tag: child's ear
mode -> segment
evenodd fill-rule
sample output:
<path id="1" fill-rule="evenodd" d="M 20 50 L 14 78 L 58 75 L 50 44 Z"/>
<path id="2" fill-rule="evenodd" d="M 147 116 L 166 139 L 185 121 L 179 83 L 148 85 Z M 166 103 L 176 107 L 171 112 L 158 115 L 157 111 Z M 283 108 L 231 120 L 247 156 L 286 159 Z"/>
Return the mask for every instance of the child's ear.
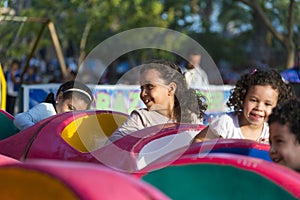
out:
<path id="1" fill-rule="evenodd" d="M 169 87 L 169 92 L 174 92 L 175 93 L 177 87 L 176 83 L 172 82 L 169 84 L 170 89 Z"/>
<path id="2" fill-rule="evenodd" d="M 61 100 L 63 99 L 63 92 L 60 91 L 57 96 L 56 99 L 56 103 L 57 103 Z"/>

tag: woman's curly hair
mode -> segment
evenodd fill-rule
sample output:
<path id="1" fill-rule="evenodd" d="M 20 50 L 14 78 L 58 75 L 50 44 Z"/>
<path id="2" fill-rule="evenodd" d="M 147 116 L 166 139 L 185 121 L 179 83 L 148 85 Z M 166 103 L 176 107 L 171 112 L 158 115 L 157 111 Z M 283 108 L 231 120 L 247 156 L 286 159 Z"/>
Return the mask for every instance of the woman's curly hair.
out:
<path id="1" fill-rule="evenodd" d="M 192 118 L 192 114 L 196 115 L 198 119 L 203 120 L 205 119 L 205 112 L 207 108 L 206 99 L 203 95 L 198 94 L 195 89 L 188 89 L 187 86 L 186 81 L 182 73 L 180 68 L 177 64 L 170 62 L 166 61 L 156 60 L 145 64 L 141 69 L 140 74 L 147 70 L 154 69 L 160 72 L 161 77 L 160 78 L 164 80 L 166 84 L 170 84 L 172 82 L 176 83 L 175 97 L 174 114 L 177 122 L 187 123 L 191 123 L 195 120 Z"/>
<path id="2" fill-rule="evenodd" d="M 268 123 L 269 125 L 275 122 L 278 122 L 279 124 L 286 125 L 288 126 L 291 133 L 295 134 L 297 140 L 300 144 L 300 100 L 298 99 L 290 99 L 280 106 L 276 106 L 272 111 L 268 119 Z"/>
<path id="3" fill-rule="evenodd" d="M 235 86 L 231 91 L 231 94 L 228 101 L 227 100 L 227 105 L 229 108 L 233 108 L 234 112 L 237 113 L 243 110 L 243 106 L 244 100 L 248 91 L 250 87 L 258 85 L 270 85 L 273 89 L 278 91 L 278 100 L 277 105 L 281 104 L 285 101 L 294 97 L 295 97 L 294 91 L 293 90 L 291 86 L 283 80 L 281 76 L 276 70 L 271 69 L 263 70 L 259 69 L 255 69 L 250 73 L 244 74 L 237 82 Z"/>

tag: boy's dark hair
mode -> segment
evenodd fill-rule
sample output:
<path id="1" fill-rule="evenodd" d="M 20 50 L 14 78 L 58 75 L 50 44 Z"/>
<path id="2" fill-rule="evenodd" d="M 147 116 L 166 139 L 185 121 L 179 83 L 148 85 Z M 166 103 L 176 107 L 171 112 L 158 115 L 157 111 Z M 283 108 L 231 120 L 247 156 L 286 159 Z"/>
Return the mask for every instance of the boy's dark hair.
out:
<path id="1" fill-rule="evenodd" d="M 21 62 L 17 59 L 13 59 L 11 63 L 11 65 L 17 64 L 19 67 L 21 64 Z"/>
<path id="2" fill-rule="evenodd" d="M 91 104 L 94 98 L 93 99 L 93 94 L 89 87 L 83 83 L 78 81 L 71 80 L 66 82 L 61 85 L 60 86 L 57 91 L 56 96 L 57 97 L 61 91 L 63 94 L 63 99 L 69 99 L 74 95 L 83 100 L 87 103 L 87 104 L 89 108 Z M 48 95 L 44 101 L 44 102 L 49 103 L 53 103 L 51 104 L 55 105 L 55 98 L 53 93 L 52 92 L 48 94 Z"/>
<path id="3" fill-rule="evenodd" d="M 175 91 L 175 99 L 174 112 L 177 122 L 187 123 L 191 123 L 193 121 L 191 113 L 194 113 L 200 119 L 205 119 L 205 112 L 207 108 L 206 99 L 205 97 L 199 94 L 193 89 L 188 89 L 187 86 L 186 81 L 181 71 L 180 67 L 176 64 L 168 61 L 156 60 L 157 61 L 152 61 L 142 66 L 140 73 L 142 73 L 150 69 L 154 69 L 160 72 L 161 78 L 166 82 L 164 83 L 169 84 L 172 82 L 176 83 L 177 88 Z"/>
<path id="4" fill-rule="evenodd" d="M 295 96 L 294 92 L 290 85 L 283 80 L 280 74 L 276 71 L 272 69 L 268 69 L 264 70 L 260 69 L 255 69 L 250 73 L 245 74 L 236 82 L 235 87 L 231 90 L 231 94 L 228 101 L 227 100 L 227 105 L 229 108 L 233 108 L 234 112 L 237 113 L 243 110 L 243 103 L 247 93 L 250 87 L 258 85 L 270 85 L 273 89 L 278 91 L 278 100 L 277 105 L 281 104 L 285 101 L 289 99 L 294 98 Z"/>
<path id="5" fill-rule="evenodd" d="M 268 119 L 268 123 L 269 125 L 275 122 L 277 122 L 283 125 L 287 125 L 288 126 L 291 133 L 295 134 L 297 140 L 300 144 L 300 100 L 298 99 L 290 99 L 280 106 L 277 106 L 273 109 L 271 114 Z"/>

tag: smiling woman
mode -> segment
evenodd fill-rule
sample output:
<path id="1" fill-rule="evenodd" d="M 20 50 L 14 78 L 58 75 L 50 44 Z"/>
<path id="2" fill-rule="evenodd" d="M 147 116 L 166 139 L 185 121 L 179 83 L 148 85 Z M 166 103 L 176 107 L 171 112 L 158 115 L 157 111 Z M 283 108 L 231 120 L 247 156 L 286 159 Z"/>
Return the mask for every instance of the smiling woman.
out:
<path id="1" fill-rule="evenodd" d="M 160 124 L 173 123 L 196 123 L 201 124 L 203 120 L 205 111 L 207 107 L 205 103 L 205 98 L 196 94 L 196 91 L 192 89 L 188 89 L 183 75 L 178 65 L 165 61 L 154 61 L 140 66 L 140 83 L 141 87 L 140 98 L 147 107 L 133 111 L 125 123 L 117 129 L 109 139 L 111 141 L 115 141 L 131 133 L 142 129 L 148 127 Z"/>

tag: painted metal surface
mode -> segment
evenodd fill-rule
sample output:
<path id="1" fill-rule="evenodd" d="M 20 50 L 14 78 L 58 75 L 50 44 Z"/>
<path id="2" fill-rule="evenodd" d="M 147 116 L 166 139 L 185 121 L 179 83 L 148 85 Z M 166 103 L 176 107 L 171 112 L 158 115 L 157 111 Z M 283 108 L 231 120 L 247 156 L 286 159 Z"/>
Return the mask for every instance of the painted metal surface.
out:
<path id="1" fill-rule="evenodd" d="M 4 165 L 0 166 L 0 177 L 1 181 L 0 186 L 1 200 L 6 198 L 13 199 L 80 199 L 109 200 L 113 199 L 136 200 L 168 200 L 170 199 L 156 188 L 145 182 L 136 178 L 113 170 L 100 165 L 89 163 L 70 162 L 49 160 L 29 160 L 23 163 L 17 163 Z"/>
<path id="2" fill-rule="evenodd" d="M 6 88 L 7 88 L 6 84 L 6 80 L 2 67 L 1 63 L 0 65 L 0 101 L 1 99 L 0 104 L 0 109 L 1 109 L 5 110 L 6 108 Z"/>
<path id="3" fill-rule="evenodd" d="M 80 111 L 64 113 L 50 117 L 22 131 L 3 140 L 0 140 L 0 153 L 19 160 L 24 160 L 30 158 L 42 158 L 64 160 L 95 162 L 99 163 L 88 150 L 89 148 L 87 143 L 86 151 L 82 151 L 82 142 L 84 142 L 84 138 L 88 138 L 93 135 L 95 130 L 103 133 L 98 134 L 99 138 L 104 137 L 108 137 L 102 132 L 109 129 L 101 128 L 103 126 L 107 126 L 111 128 L 111 130 L 115 130 L 119 123 L 123 123 L 123 121 L 127 119 L 128 115 L 117 112 L 99 110 L 95 111 Z M 74 131 L 74 124 L 71 123 L 81 118 L 92 118 L 93 120 L 81 120 L 77 125 L 78 129 L 81 125 L 80 131 L 82 132 Z M 112 121 L 110 123 L 105 120 L 98 121 L 102 115 L 109 116 Z M 61 136 L 64 131 L 69 134 L 70 138 Z M 117 117 L 112 119 L 111 115 Z M 104 125 L 103 122 L 108 124 Z M 82 137 L 83 141 L 80 140 Z"/>
<path id="4" fill-rule="evenodd" d="M 14 125 L 13 122 L 14 116 L 2 109 L 0 109 L 0 128 L 1 126 L 0 133 L 0 140 L 4 139 L 11 136 L 15 134 L 19 131 Z"/>
<path id="5" fill-rule="evenodd" d="M 122 171 L 133 173 L 139 170 L 148 165 L 157 159 L 169 153 L 179 149 L 182 153 L 188 148 L 193 137 L 201 130 L 206 126 L 194 124 L 164 124 L 162 125 L 158 125 L 146 128 L 127 135 L 120 139 L 102 148 L 101 151 L 97 155 L 98 159 L 99 159 L 106 165 Z"/>
<path id="6" fill-rule="evenodd" d="M 193 199 L 197 198 L 208 199 L 300 199 L 300 175 L 294 171 L 281 165 L 264 160 L 247 156 L 227 153 L 214 153 L 201 157 L 194 155 L 184 155 L 168 166 L 162 162 L 154 164 L 143 171 L 151 172 L 144 175 L 143 179 L 159 189 L 173 199 L 182 199 L 182 197 L 187 197 L 184 199 Z"/>

